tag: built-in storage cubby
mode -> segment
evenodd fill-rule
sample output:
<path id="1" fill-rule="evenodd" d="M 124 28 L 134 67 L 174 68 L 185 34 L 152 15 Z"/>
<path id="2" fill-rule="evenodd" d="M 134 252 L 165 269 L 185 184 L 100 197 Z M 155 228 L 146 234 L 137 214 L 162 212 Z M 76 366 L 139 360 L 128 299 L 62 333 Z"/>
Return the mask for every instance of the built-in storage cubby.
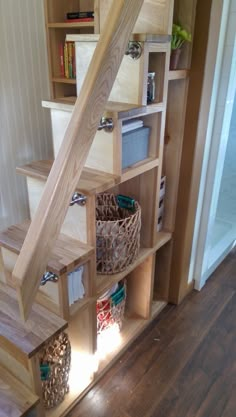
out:
<path id="1" fill-rule="evenodd" d="M 165 52 L 149 52 L 149 56 L 148 71 L 149 74 L 153 74 L 154 92 L 154 96 L 152 101 L 146 104 L 153 104 L 162 103 L 163 101 L 163 96 L 165 84 L 165 70 L 166 50 Z M 152 45 L 152 47 L 150 50 L 155 49 Z M 161 45 L 160 47 L 160 51 L 162 50 Z"/>
<path id="2" fill-rule="evenodd" d="M 98 0 L 88 0 L 90 1 L 80 0 L 70 1 L 62 0 L 59 2 L 55 0 L 44 0 L 45 16 L 46 29 L 48 53 L 49 69 L 49 75 L 51 94 L 51 98 L 74 96 L 76 96 L 76 79 L 66 77 L 62 70 L 62 63 L 64 56 L 64 47 L 67 34 L 86 33 L 90 33 L 99 32 L 98 11 Z M 89 21 L 80 21 L 76 19 L 69 22 L 65 15 L 70 12 L 84 12 L 86 11 L 94 11 L 94 19 Z"/>

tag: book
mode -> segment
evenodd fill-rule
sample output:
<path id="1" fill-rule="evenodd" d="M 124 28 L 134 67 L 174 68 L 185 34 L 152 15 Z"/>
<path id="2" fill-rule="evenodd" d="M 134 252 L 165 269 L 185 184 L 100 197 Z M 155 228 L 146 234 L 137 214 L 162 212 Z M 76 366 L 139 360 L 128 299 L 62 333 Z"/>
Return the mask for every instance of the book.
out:
<path id="1" fill-rule="evenodd" d="M 62 42 L 59 45 L 59 51 L 60 67 L 60 74 L 63 78 L 65 75 L 64 58 L 64 46 Z"/>
<path id="2" fill-rule="evenodd" d="M 122 129 L 122 133 L 124 133 L 137 129 L 141 127 L 143 127 L 143 120 L 139 120 L 136 119 L 132 120 L 128 120 L 127 122 L 123 122 Z"/>
<path id="3" fill-rule="evenodd" d="M 94 20 L 94 18 L 87 17 L 89 18 L 83 18 L 67 19 L 66 18 L 65 23 L 74 23 L 78 22 L 76 23 L 80 22 L 82 23 L 83 22 L 93 22 Z"/>
<path id="4" fill-rule="evenodd" d="M 73 45 L 70 41 L 68 44 L 68 66 L 69 74 L 69 78 L 73 78 Z"/>
<path id="5" fill-rule="evenodd" d="M 68 46 L 67 42 L 65 42 L 64 49 L 64 66 L 65 78 L 69 78 L 69 69 L 68 54 Z"/>
<path id="6" fill-rule="evenodd" d="M 67 42 L 65 41 L 63 45 L 63 43 L 59 43 L 59 57 L 60 75 L 68 79 L 75 79 L 76 77 L 76 69 L 75 48 L 75 43 L 73 42 Z"/>
<path id="7" fill-rule="evenodd" d="M 94 18 L 94 11 L 86 11 L 82 12 L 69 12 L 66 14 L 66 18 L 69 19 L 87 18 Z"/>
<path id="8" fill-rule="evenodd" d="M 75 78 L 76 78 L 76 57 L 75 48 L 75 44 L 73 41 L 72 46 L 72 77 Z"/>

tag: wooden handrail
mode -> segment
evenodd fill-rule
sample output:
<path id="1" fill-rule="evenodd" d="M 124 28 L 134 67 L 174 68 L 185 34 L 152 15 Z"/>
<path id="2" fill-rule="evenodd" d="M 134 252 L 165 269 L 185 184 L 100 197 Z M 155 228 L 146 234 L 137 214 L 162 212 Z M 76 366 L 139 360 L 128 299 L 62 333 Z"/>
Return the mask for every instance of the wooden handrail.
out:
<path id="1" fill-rule="evenodd" d="M 107 101 L 118 71 L 128 43 L 130 35 L 144 0 L 114 0 L 107 19 L 106 29 L 101 35 L 82 88 L 76 104 L 62 144 L 47 181 L 44 192 L 32 222 L 13 271 L 13 277 L 17 287 L 20 310 L 23 320 L 27 319 L 40 283 L 40 279 L 44 272 L 55 241 L 58 236 L 69 205 L 70 199 L 77 185 L 95 135 Z"/>

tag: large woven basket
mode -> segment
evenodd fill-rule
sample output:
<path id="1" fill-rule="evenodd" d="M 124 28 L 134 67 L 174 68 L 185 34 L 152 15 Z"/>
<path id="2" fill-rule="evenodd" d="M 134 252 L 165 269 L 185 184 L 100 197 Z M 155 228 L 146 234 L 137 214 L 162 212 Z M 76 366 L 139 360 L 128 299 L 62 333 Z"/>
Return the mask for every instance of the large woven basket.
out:
<path id="1" fill-rule="evenodd" d="M 69 391 L 69 386 L 68 382 L 71 360 L 71 347 L 67 334 L 63 332 L 44 346 L 40 353 L 40 365 L 42 385 L 43 406 L 47 409 L 54 407 L 63 401 L 65 396 Z"/>
<path id="2" fill-rule="evenodd" d="M 140 244 L 141 216 L 141 208 L 137 201 L 135 202 L 134 211 L 124 208 L 120 208 L 114 195 L 112 194 L 104 193 L 97 195 L 96 203 L 96 238 L 97 272 L 100 274 L 114 274 L 125 270 L 137 257 L 139 252 Z"/>

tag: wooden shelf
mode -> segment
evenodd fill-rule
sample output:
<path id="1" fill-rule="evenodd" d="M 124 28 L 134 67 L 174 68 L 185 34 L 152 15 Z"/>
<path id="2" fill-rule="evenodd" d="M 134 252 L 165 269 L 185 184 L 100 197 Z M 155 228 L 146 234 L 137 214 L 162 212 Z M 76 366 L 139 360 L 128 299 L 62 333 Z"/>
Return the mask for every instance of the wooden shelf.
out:
<path id="1" fill-rule="evenodd" d="M 168 79 L 169 81 L 174 80 L 187 79 L 189 75 L 189 70 L 187 69 L 182 69 L 178 70 L 170 70 L 168 74 Z"/>
<path id="2" fill-rule="evenodd" d="M 84 168 L 81 175 L 78 186 L 77 190 L 82 193 L 86 195 L 91 195 L 105 191 L 110 188 L 115 186 L 121 179 L 117 176 L 88 168 Z M 39 161 L 33 161 L 32 163 L 16 168 L 17 173 L 34 178 L 41 180 L 46 181 L 50 172 L 53 162 L 52 160 L 41 160 Z"/>
<path id="3" fill-rule="evenodd" d="M 169 241 L 172 237 L 171 233 L 165 232 L 159 232 L 157 238 L 156 245 L 152 248 L 141 248 L 137 259 L 127 268 L 123 271 L 117 274 L 109 275 L 103 275 L 97 274 L 97 297 L 99 297 L 103 294 L 116 283 L 123 279 L 150 256 L 154 253 Z"/>
<path id="4" fill-rule="evenodd" d="M 148 158 L 135 164 L 123 170 L 121 177 L 121 182 L 123 182 L 135 177 L 156 167 L 159 165 L 159 159 L 157 158 Z"/>
<path id="5" fill-rule="evenodd" d="M 71 84 L 76 85 L 76 79 L 67 78 L 59 77 L 52 77 L 52 82 L 58 83 Z"/>
<path id="6" fill-rule="evenodd" d="M 159 112 L 163 112 L 163 111 L 165 107 L 163 102 L 155 103 L 155 102 L 151 104 L 149 104 L 146 106 L 147 112 L 147 114 L 151 114 Z"/>
<path id="7" fill-rule="evenodd" d="M 95 25 L 94 22 L 73 22 L 69 23 L 65 22 L 57 22 L 53 23 L 48 23 L 47 27 L 50 29 L 61 29 L 78 28 L 94 28 Z"/>

